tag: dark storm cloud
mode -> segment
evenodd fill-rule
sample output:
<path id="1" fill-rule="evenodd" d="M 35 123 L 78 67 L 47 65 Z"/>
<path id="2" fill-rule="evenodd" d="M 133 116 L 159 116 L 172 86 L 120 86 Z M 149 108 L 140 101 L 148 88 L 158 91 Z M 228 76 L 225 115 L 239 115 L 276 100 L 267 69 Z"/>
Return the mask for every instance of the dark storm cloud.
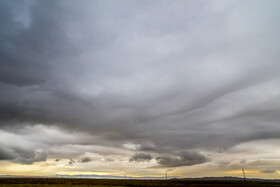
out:
<path id="1" fill-rule="evenodd" d="M 10 160 L 14 159 L 14 155 L 12 155 L 9 151 L 2 148 L 0 150 L 0 160 Z"/>
<path id="2" fill-rule="evenodd" d="M 26 164 L 31 164 L 35 162 L 45 161 L 47 158 L 47 153 L 44 151 L 36 151 L 36 152 L 29 150 L 24 150 L 19 149 L 15 150 L 16 159 L 14 161 L 19 163 Z"/>
<path id="3" fill-rule="evenodd" d="M 202 155 L 191 151 L 174 157 L 176 153 L 194 149 L 213 150 L 224 150 L 240 143 L 261 139 L 280 138 L 279 117 L 280 106 L 278 101 L 280 92 L 279 85 L 280 81 L 279 50 L 280 39 L 279 34 L 279 1 L 171 1 L 52 1 L 31 1 L 0 1 L 0 129 L 11 130 L 35 124 L 44 124 L 43 130 L 53 126 L 58 126 L 68 132 L 84 132 L 99 137 L 93 140 L 82 137 L 73 139 L 66 137 L 62 140 L 49 133 L 46 139 L 40 139 L 43 145 L 36 145 L 37 150 L 40 146 L 50 147 L 63 144 L 100 145 L 112 148 L 121 147 L 128 142 L 135 146 L 133 150 L 167 156 L 158 156 L 158 164 L 169 167 L 202 163 L 208 160 Z M 2 159 L 14 160 L 15 155 L 21 163 L 31 163 L 37 160 L 44 160 L 44 154 L 13 152 L 14 157 L 3 151 Z M 86 150 L 80 150 L 72 154 L 81 156 Z M 1 139 L 5 146 L 3 150 L 10 148 L 6 141 Z M 20 134 L 16 129 L 13 133 Z"/>
<path id="4" fill-rule="evenodd" d="M 61 9 L 58 4 L 52 1 L 43 1 L 39 2 L 30 0 L 25 2 L 17 1 L 1 1 L 1 7 L 0 20 L 1 28 L 0 33 L 1 37 L 0 56 L 1 63 L 0 74 L 0 83 L 22 86 L 27 85 L 42 84 L 47 81 L 49 81 L 48 71 L 54 58 L 59 56 L 64 47 L 67 43 L 63 33 L 63 23 L 61 19 L 57 19 L 58 17 L 62 18 L 62 14 L 59 13 Z"/>
<path id="5" fill-rule="evenodd" d="M 70 158 L 68 164 L 68 166 L 74 166 L 75 162 L 74 160 Z"/>
<path id="6" fill-rule="evenodd" d="M 20 148 L 15 148 L 13 149 L 5 150 L 1 149 L 0 152 L 0 160 L 8 160 L 19 163 L 24 164 L 31 164 L 35 162 L 45 161 L 47 158 L 47 153 L 44 151 L 38 151 L 28 150 Z"/>
<path id="7" fill-rule="evenodd" d="M 134 154 L 133 157 L 132 155 L 129 161 L 132 162 L 149 162 L 152 158 L 152 156 L 148 154 L 140 153 L 136 153 L 138 154 Z"/>
<path id="8" fill-rule="evenodd" d="M 172 157 L 168 156 L 167 157 L 163 156 L 161 157 L 157 157 L 156 159 L 158 163 L 161 167 L 173 167 L 184 166 L 188 166 L 205 163 L 206 162 L 210 160 L 200 153 L 193 151 L 186 151 L 188 152 L 183 152 Z"/>
<path id="9" fill-rule="evenodd" d="M 92 158 L 86 157 L 84 158 L 83 158 L 80 162 L 84 163 L 92 161 L 91 159 Z"/>

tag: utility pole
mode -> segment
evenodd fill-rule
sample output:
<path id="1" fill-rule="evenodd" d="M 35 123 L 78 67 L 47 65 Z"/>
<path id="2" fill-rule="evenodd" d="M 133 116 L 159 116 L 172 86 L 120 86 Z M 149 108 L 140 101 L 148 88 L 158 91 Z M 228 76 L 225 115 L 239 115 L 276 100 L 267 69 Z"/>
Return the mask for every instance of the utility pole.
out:
<path id="1" fill-rule="evenodd" d="M 165 173 L 165 178 L 167 181 L 167 170 Z"/>
<path id="2" fill-rule="evenodd" d="M 244 168 L 242 168 L 243 175 L 244 181 L 246 181 L 246 177 Z"/>

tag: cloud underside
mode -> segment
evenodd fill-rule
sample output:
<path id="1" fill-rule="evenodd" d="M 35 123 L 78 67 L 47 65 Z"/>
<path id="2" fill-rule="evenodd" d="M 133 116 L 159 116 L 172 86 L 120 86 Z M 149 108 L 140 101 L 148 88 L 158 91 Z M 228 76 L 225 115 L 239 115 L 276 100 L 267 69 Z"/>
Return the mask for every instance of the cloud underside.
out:
<path id="1" fill-rule="evenodd" d="M 159 167 L 175 167 L 202 164 L 214 159 L 202 152 L 225 152 L 230 148 L 243 143 L 261 140 L 280 139 L 280 109 L 279 98 L 280 94 L 279 33 L 279 1 L 213 1 L 209 2 L 185 1 L 112 1 L 108 3 L 101 1 L 31 1 L 1 1 L 0 9 L 0 119 L 0 160 L 8 160 L 19 163 L 30 164 L 50 158 L 74 158 L 84 164 L 95 160 L 85 155 L 89 153 L 103 155 L 125 156 L 130 163 L 148 162 L 155 159 Z M 16 139 L 19 143 L 11 142 L 7 137 Z M 75 160 L 70 160 L 68 165 L 73 165 Z M 67 150 L 70 156 L 62 155 Z M 66 146 L 74 146 L 72 151 Z M 263 169 L 263 174 L 271 171 Z"/>

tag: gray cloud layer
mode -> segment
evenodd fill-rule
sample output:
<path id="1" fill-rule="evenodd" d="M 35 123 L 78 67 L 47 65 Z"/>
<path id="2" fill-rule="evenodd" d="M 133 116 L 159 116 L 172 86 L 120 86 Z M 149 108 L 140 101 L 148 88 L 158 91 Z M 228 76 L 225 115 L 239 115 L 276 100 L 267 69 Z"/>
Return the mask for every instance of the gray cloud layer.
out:
<path id="1" fill-rule="evenodd" d="M 92 143 L 111 147 L 119 147 L 128 142 L 137 145 L 136 151 L 158 154 L 158 164 L 168 167 L 204 163 L 208 158 L 191 151 L 195 149 L 213 151 L 227 148 L 248 141 L 280 137 L 279 97 L 280 93 L 279 65 L 280 26 L 278 21 L 280 17 L 279 1 L 161 1 L 47 1 L 1 1 L 0 14 L 0 119 L 1 129 L 19 133 L 16 129 L 27 125 L 42 124 L 46 126 L 58 126 L 67 131 L 85 132 L 99 137 L 99 141 Z M 3 146 L 0 152 L 0 159 L 17 160 L 23 164 L 46 159 L 45 154 L 36 156 L 35 147 L 29 148 L 29 154 L 13 149 L 2 139 Z M 81 136 L 81 141 L 69 139 L 46 143 L 46 150 L 49 145 L 66 144 L 70 141 L 74 144 L 92 144 Z M 191 153 L 177 156 L 178 152 Z"/>

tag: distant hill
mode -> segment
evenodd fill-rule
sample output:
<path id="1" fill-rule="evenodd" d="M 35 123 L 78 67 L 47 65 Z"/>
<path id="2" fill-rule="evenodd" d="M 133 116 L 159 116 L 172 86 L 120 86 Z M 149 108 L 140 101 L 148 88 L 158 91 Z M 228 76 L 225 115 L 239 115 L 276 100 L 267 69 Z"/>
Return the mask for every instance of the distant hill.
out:
<path id="1" fill-rule="evenodd" d="M 193 178 L 173 178 L 174 180 L 178 179 L 179 180 L 199 180 L 216 181 L 244 181 L 244 178 L 239 177 L 225 176 L 223 177 L 209 177 Z M 280 182 L 280 179 L 269 179 L 253 178 L 246 178 L 246 181 L 263 181 L 276 182 Z"/>

